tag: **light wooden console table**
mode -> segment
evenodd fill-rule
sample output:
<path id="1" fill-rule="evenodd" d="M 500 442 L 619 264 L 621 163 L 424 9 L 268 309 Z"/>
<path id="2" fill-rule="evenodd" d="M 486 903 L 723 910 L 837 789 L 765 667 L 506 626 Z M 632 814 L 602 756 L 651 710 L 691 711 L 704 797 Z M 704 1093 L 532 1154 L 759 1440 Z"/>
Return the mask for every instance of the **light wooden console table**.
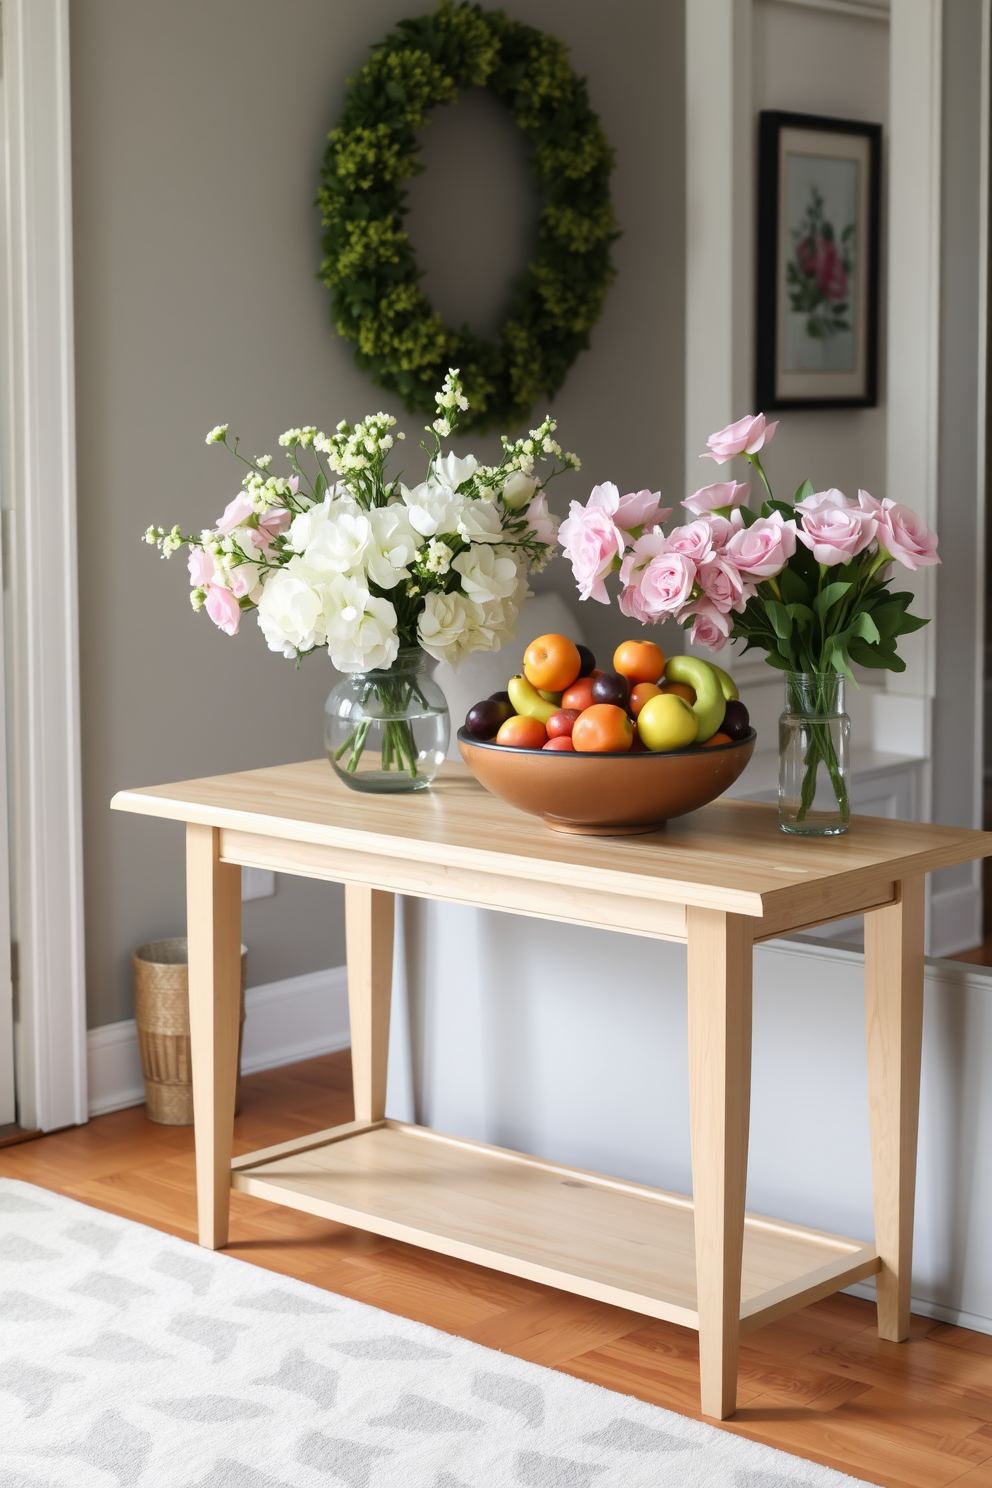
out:
<path id="1" fill-rule="evenodd" d="M 189 974 L 200 1242 L 214 1249 L 227 1243 L 230 1188 L 699 1330 L 702 1410 L 723 1419 L 735 1410 L 739 1334 L 876 1273 L 879 1333 L 892 1341 L 908 1337 L 922 1023 L 924 874 L 992 854 L 992 834 L 859 817 L 845 837 L 810 840 L 782 835 L 773 805 L 722 800 L 649 836 L 610 839 L 557 834 L 484 792 L 461 765 L 446 765 L 430 792 L 383 797 L 349 792 L 322 760 L 117 794 L 114 808 L 187 822 Z M 393 932 L 393 894 L 398 892 L 687 943 L 693 1195 L 690 1199 L 384 1119 Z M 875 1213 L 875 1246 L 744 1213 L 750 1086 L 752 946 L 755 942 L 864 911 L 866 1018 Z M 231 1161 L 238 1036 L 242 864 L 346 884 L 348 976 L 356 1120 Z"/>

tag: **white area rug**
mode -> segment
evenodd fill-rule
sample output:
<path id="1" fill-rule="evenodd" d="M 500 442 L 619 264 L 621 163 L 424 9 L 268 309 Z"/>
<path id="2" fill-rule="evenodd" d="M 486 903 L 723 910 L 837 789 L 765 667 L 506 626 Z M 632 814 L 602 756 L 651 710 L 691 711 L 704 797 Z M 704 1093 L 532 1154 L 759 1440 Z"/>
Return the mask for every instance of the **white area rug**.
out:
<path id="1" fill-rule="evenodd" d="M 838 1488 L 856 1480 L 674 1414 L 192 1245 L 19 1181 L 0 1179 L 0 1485 L 4 1488 L 454 1488 Z"/>

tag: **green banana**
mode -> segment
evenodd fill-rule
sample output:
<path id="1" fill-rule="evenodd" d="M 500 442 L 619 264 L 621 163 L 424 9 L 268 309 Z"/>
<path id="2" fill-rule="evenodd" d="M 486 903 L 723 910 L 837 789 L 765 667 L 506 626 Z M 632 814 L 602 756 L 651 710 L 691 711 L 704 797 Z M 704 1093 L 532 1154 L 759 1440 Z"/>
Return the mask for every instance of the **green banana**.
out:
<path id="1" fill-rule="evenodd" d="M 739 691 L 732 677 L 721 668 L 710 662 L 708 664 L 716 675 L 725 701 L 739 700 Z"/>
<path id="2" fill-rule="evenodd" d="M 510 679 L 507 689 L 511 703 L 518 714 L 534 718 L 545 724 L 558 711 L 558 706 L 545 700 L 527 679 L 521 675 L 516 675 Z"/>
<path id="3" fill-rule="evenodd" d="M 698 721 L 696 744 L 703 743 L 719 730 L 725 716 L 727 699 L 722 689 L 717 668 L 697 657 L 679 655 L 671 657 L 665 665 L 665 680 L 687 683 L 696 692 L 696 700 L 692 707 Z"/>

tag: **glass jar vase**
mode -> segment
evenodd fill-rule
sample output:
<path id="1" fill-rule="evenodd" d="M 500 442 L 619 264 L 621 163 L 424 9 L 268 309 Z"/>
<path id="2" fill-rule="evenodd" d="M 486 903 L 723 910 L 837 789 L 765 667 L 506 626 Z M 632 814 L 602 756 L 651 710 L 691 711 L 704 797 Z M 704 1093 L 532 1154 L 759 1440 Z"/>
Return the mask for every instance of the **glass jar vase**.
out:
<path id="1" fill-rule="evenodd" d="M 449 713 L 444 695 L 427 670 L 432 660 L 418 646 L 401 650 L 391 667 L 343 676 L 329 694 L 324 711 L 324 739 L 329 761 L 340 778 L 353 790 L 381 793 L 400 793 L 427 789 L 444 760 L 449 738 Z"/>
<path id="2" fill-rule="evenodd" d="M 779 826 L 783 832 L 801 835 L 834 835 L 846 832 L 849 826 L 850 720 L 845 710 L 844 677 L 836 673 L 808 673 L 790 672 L 785 674 L 785 710 L 780 717 Z"/>

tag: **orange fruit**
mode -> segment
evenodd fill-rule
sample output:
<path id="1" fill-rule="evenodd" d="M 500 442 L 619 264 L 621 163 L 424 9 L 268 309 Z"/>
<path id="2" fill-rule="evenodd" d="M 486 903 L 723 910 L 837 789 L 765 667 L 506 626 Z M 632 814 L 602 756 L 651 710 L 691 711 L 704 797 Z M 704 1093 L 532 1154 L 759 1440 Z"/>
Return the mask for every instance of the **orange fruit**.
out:
<path id="1" fill-rule="evenodd" d="M 691 706 L 696 702 L 696 692 L 689 684 L 681 682 L 666 682 L 661 686 L 660 691 L 673 694 L 681 698 Z"/>
<path id="2" fill-rule="evenodd" d="M 571 737 L 575 750 L 581 752 L 624 752 L 630 750 L 633 739 L 633 730 L 631 721 L 624 709 L 612 704 L 595 704 L 585 710 L 574 723 Z"/>
<path id="3" fill-rule="evenodd" d="M 547 741 L 547 732 L 544 724 L 535 718 L 522 715 L 515 715 L 503 723 L 497 733 L 495 742 L 500 745 L 528 749 L 541 749 Z"/>
<path id="4" fill-rule="evenodd" d="M 630 640 L 622 643 L 615 651 L 613 661 L 614 671 L 626 677 L 631 684 L 645 682 L 656 683 L 662 675 L 665 665 L 665 655 L 655 643 L 645 640 Z"/>
<path id="5" fill-rule="evenodd" d="M 561 693 L 575 681 L 579 674 L 582 664 L 578 649 L 570 639 L 558 634 L 548 634 L 539 637 L 530 643 L 524 655 L 523 671 L 526 678 L 538 691 Z"/>
<path id="6" fill-rule="evenodd" d="M 630 695 L 630 710 L 636 717 L 649 699 L 660 694 L 662 689 L 650 682 L 639 682 L 632 689 Z"/>
<path id="7" fill-rule="evenodd" d="M 732 742 L 729 736 L 719 731 L 712 735 L 708 740 L 704 741 L 700 747 L 712 747 L 716 745 L 728 744 Z"/>
<path id="8" fill-rule="evenodd" d="M 577 680 L 563 693 L 560 706 L 564 710 L 577 710 L 581 712 L 593 705 L 592 690 L 593 681 L 599 673 L 595 673 Z"/>

